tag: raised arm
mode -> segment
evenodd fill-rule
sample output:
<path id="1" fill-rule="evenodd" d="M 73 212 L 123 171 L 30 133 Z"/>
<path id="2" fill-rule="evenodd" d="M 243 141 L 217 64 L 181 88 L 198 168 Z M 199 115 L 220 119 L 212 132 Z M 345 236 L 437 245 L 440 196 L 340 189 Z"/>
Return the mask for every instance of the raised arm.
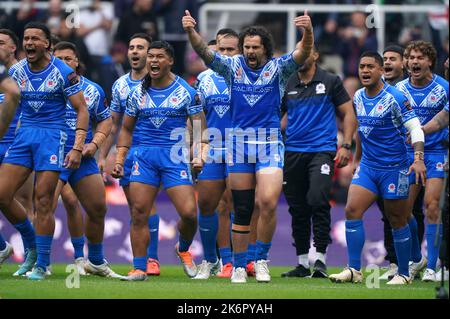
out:
<path id="1" fill-rule="evenodd" d="M 209 49 L 207 45 L 199 33 L 195 29 L 196 23 L 195 19 L 191 16 L 189 11 L 186 9 L 185 14 L 182 19 L 182 24 L 184 29 L 188 36 L 190 42 L 193 48 L 200 57 L 201 57 L 207 66 L 213 61 L 214 57 L 214 52 L 210 49 Z"/>
<path id="2" fill-rule="evenodd" d="M 312 23 L 310 18 L 306 10 L 305 11 L 303 16 L 299 16 L 294 19 L 295 26 L 303 31 L 303 35 L 301 41 L 297 43 L 296 47 L 293 53 L 293 58 L 297 64 L 303 64 L 310 54 L 314 43 L 314 39 Z"/>

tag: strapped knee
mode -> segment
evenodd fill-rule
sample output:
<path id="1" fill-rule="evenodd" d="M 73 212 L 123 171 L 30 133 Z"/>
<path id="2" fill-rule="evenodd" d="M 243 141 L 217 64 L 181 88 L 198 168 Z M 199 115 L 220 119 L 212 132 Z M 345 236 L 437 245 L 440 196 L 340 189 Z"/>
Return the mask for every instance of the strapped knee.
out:
<path id="1" fill-rule="evenodd" d="M 232 190 L 233 199 L 235 214 L 234 221 L 232 227 L 232 232 L 243 233 L 249 233 L 252 214 L 254 209 L 255 199 L 255 192 L 254 188 L 249 190 Z"/>

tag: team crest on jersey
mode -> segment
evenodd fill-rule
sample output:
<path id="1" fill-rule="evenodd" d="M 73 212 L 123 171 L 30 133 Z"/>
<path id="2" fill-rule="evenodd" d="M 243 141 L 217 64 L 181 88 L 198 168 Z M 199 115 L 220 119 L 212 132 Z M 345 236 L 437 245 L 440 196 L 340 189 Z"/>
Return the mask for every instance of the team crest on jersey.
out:
<path id="1" fill-rule="evenodd" d="M 439 171 L 443 171 L 444 167 L 443 163 L 441 162 L 437 162 L 436 165 L 436 170 Z"/>
<path id="2" fill-rule="evenodd" d="M 364 134 L 363 135 L 367 138 L 373 129 L 373 127 L 363 126 L 362 125 L 359 129 L 360 132 Z"/>
<path id="3" fill-rule="evenodd" d="M 50 156 L 50 164 L 57 164 L 58 160 L 58 159 L 57 155 L 54 154 Z"/>
<path id="4" fill-rule="evenodd" d="M 435 95 L 433 94 L 429 96 L 429 100 L 431 104 L 432 103 L 436 102 L 437 99 Z"/>
<path id="5" fill-rule="evenodd" d="M 47 89 L 52 89 L 56 86 L 57 82 L 51 79 L 49 79 L 46 84 Z"/>
<path id="6" fill-rule="evenodd" d="M 325 94 L 326 92 L 326 88 L 324 84 L 323 83 L 319 83 L 318 85 L 317 83 L 315 90 L 316 90 L 316 94 Z"/>
<path id="7" fill-rule="evenodd" d="M 236 70 L 235 78 L 239 80 L 240 78 L 241 80 L 243 71 L 241 67 Z"/>
<path id="8" fill-rule="evenodd" d="M 262 95 L 247 95 L 245 94 L 243 95 L 248 104 L 252 107 L 261 99 Z"/>
<path id="9" fill-rule="evenodd" d="M 21 89 L 25 89 L 26 87 L 26 79 L 22 79 L 21 84 L 20 85 Z"/>
<path id="10" fill-rule="evenodd" d="M 221 119 L 228 110 L 229 110 L 230 106 L 228 105 L 218 105 L 214 106 L 214 109 L 217 114 Z"/>
<path id="11" fill-rule="evenodd" d="M 391 183 L 388 185 L 388 193 L 395 193 L 396 188 L 395 184 Z"/>
<path id="12" fill-rule="evenodd" d="M 160 128 L 160 127 L 164 122 L 167 119 L 164 117 L 153 117 L 150 119 L 153 124 L 156 128 Z"/>
<path id="13" fill-rule="evenodd" d="M 175 104 L 177 104 L 179 100 L 178 99 L 176 96 L 172 96 L 174 97 L 171 97 L 171 102 Z"/>
<path id="14" fill-rule="evenodd" d="M 188 177 L 187 171 L 185 170 L 181 170 L 180 173 L 180 177 L 183 179 L 187 179 Z"/>
<path id="15" fill-rule="evenodd" d="M 136 176 L 140 175 L 139 169 L 139 165 L 138 161 L 135 161 L 133 165 L 132 175 Z"/>
<path id="16" fill-rule="evenodd" d="M 28 101 L 29 106 L 36 112 L 38 112 L 40 108 L 44 105 L 44 102 L 30 101 Z"/>
<path id="17" fill-rule="evenodd" d="M 271 77 L 269 76 L 271 75 L 269 71 L 265 71 L 263 75 L 265 78 Z"/>

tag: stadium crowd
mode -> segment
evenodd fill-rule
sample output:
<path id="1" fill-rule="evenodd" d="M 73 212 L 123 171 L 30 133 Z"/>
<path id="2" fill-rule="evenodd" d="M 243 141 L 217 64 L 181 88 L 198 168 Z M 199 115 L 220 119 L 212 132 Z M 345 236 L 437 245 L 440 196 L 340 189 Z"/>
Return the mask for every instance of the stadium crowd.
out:
<path id="1" fill-rule="evenodd" d="M 0 58 L 1 124 L 0 211 L 21 234 L 27 256 L 15 275 L 39 281 L 50 275 L 50 254 L 54 229 L 54 213 L 60 194 L 68 214 L 68 224 L 79 272 L 134 281 L 146 280 L 148 276 L 161 274 L 157 255 L 159 218 L 154 201 L 161 187 L 167 192 L 180 217 L 178 224 L 179 236 L 175 251 L 188 277 L 204 281 L 213 275 L 244 284 L 251 275 L 259 282 L 271 282 L 268 257 L 276 224 L 276 210 L 281 191 L 285 194 L 292 217 L 292 232 L 299 264 L 282 277 L 328 277 L 334 282 L 362 282 L 361 253 L 365 239 L 362 215 L 377 200 L 382 213 L 389 270 L 381 277 L 393 285 L 408 284 L 423 271 L 422 281 L 438 281 L 437 262 L 443 229 L 439 204 L 449 149 L 441 144 L 448 138 L 448 35 L 430 22 L 429 29 L 408 24 L 405 15 L 391 16 L 385 27 L 398 31 L 388 33 L 389 46 L 379 49 L 374 30 L 366 27 L 366 13 L 309 15 L 306 11 L 290 22 L 283 16 L 258 14 L 253 24 L 236 31 L 229 28 L 218 30 L 215 39 L 205 39 L 196 31 L 198 8 L 204 2 L 167 0 L 114 1 L 114 11 L 106 11 L 97 0 L 80 11 L 78 28 L 64 11 L 59 0 L 49 1 L 49 10 L 34 9 L 32 0 L 22 0 L 20 8 L 12 13 L 0 12 Z M 130 209 L 133 270 L 125 276 L 113 272 L 103 253 L 104 220 L 107 210 L 103 172 L 119 179 Z M 326 251 L 330 241 L 330 208 L 334 201 L 346 203 L 346 230 L 349 264 L 340 274 L 327 275 Z M 295 23 L 300 38 L 293 52 L 283 53 L 285 23 Z M 198 228 L 205 255 L 201 265 L 195 265 L 189 249 Z M 0 265 L 13 253 L 12 247 L 0 236 Z M 311 227 L 318 257 L 310 271 L 309 259 Z M 423 238 L 428 242 L 426 257 L 420 249 Z M 448 277 L 448 256 L 445 261 L 444 275 Z M 86 237 L 89 256 L 83 255 Z M 80 204 L 86 212 L 84 224 Z M 448 219 L 444 226 L 448 234 Z"/>

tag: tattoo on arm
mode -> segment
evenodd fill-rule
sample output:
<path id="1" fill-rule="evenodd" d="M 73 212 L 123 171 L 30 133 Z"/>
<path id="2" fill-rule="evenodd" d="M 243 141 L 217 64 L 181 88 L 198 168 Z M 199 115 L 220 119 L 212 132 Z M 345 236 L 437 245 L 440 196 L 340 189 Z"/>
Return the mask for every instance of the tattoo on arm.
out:
<path id="1" fill-rule="evenodd" d="M 439 114 L 436 115 L 435 120 L 437 123 L 439 127 L 439 129 L 441 129 L 446 126 L 448 125 L 448 113 L 443 112 Z"/>

